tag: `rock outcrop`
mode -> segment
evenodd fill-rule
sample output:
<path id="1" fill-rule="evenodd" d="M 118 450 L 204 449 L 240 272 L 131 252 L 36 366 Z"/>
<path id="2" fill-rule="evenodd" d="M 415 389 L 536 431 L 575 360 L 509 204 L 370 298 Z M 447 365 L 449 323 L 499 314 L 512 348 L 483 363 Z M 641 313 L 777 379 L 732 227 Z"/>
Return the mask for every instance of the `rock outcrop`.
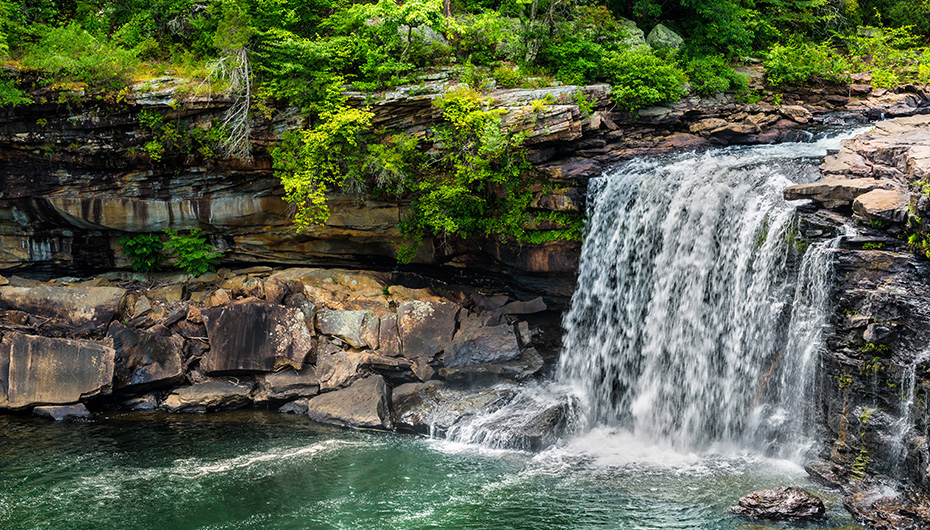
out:
<path id="1" fill-rule="evenodd" d="M 391 389 L 380 375 L 372 375 L 355 382 L 346 388 L 312 398 L 308 402 L 308 414 L 311 419 L 319 422 L 359 428 L 393 429 L 391 409 Z"/>
<path id="2" fill-rule="evenodd" d="M 922 115 L 877 122 L 872 130 L 844 142 L 839 152 L 827 157 L 821 167 L 825 179 L 818 183 L 791 187 L 784 192 L 787 199 L 802 198 L 801 190 L 822 190 L 804 197 L 814 201 L 801 209 L 801 233 L 811 242 L 847 232 L 843 225 L 855 225 L 856 235 L 842 237 L 830 253 L 833 269 L 830 297 L 832 301 L 831 325 L 820 357 L 824 370 L 819 386 L 821 418 L 826 440 L 819 459 L 806 467 L 813 478 L 845 490 L 844 502 L 857 519 L 874 528 L 898 529 L 923 527 L 930 502 L 925 495 L 930 491 L 930 455 L 927 445 L 930 434 L 925 407 L 930 395 L 930 362 L 926 346 L 930 341 L 930 289 L 925 278 L 930 277 L 930 263 L 922 246 L 928 230 L 924 219 L 930 212 L 924 180 L 930 173 L 930 116 Z M 887 477 L 876 483 L 873 476 Z"/>
<path id="3" fill-rule="evenodd" d="M 825 516 L 825 507 L 821 499 L 801 488 L 782 486 L 753 492 L 741 498 L 736 506 L 730 509 L 733 514 L 755 519 L 763 519 L 779 521 L 804 522 L 822 520 Z"/>

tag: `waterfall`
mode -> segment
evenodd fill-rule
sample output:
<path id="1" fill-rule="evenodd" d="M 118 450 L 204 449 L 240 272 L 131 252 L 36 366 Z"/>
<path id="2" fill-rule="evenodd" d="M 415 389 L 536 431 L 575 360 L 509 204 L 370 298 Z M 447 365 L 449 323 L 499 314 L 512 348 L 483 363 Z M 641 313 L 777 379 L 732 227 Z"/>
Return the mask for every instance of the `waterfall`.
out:
<path id="1" fill-rule="evenodd" d="M 816 163 L 839 138 L 815 142 L 717 150 L 634 160 L 590 181 L 587 232 L 581 255 L 577 287 L 565 318 L 563 347 L 552 388 L 570 388 L 575 400 L 575 429 L 618 428 L 637 437 L 688 450 L 701 450 L 720 445 L 755 448 L 770 452 L 796 451 L 807 413 L 806 401 L 813 391 L 821 332 L 828 323 L 831 254 L 838 240 L 808 246 L 799 237 L 795 207 L 782 199 L 782 189 L 794 183 L 817 178 Z M 479 417 L 469 427 L 457 429 L 467 441 L 507 438 L 476 433 L 475 426 L 488 421 Z M 505 406 L 496 416 L 512 414 Z M 535 407 L 539 407 L 539 389 L 535 390 Z"/>

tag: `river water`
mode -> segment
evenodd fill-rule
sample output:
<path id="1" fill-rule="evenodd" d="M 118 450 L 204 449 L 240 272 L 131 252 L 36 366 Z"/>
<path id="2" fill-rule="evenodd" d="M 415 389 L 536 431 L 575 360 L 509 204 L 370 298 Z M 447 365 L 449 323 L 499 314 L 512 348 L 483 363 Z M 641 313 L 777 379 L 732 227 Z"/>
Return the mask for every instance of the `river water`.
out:
<path id="1" fill-rule="evenodd" d="M 0 527 L 6 530 L 279 529 L 689 529 L 758 530 L 793 527 L 747 523 L 729 515 L 726 510 L 744 493 L 760 487 L 793 484 L 816 489 L 796 464 L 730 451 L 723 455 L 683 453 L 638 441 L 623 433 L 597 429 L 538 454 L 490 449 L 410 436 L 336 430 L 312 424 L 305 419 L 268 412 L 247 411 L 188 416 L 147 413 L 102 416 L 89 423 L 54 424 L 30 418 L 0 416 Z M 833 520 L 818 528 L 854 528 L 835 496 L 825 491 Z"/>
<path id="2" fill-rule="evenodd" d="M 565 318 L 565 344 L 554 382 L 532 385 L 504 409 L 449 430 L 452 440 L 340 430 L 316 425 L 304 418 L 254 411 L 185 416 L 160 413 L 102 414 L 92 422 L 55 424 L 27 417 L 0 417 L 0 528 L 5 530 L 62 529 L 563 529 L 567 528 L 760 530 L 793 526 L 749 523 L 727 513 L 741 495 L 765 487 L 795 484 L 825 497 L 831 519 L 817 528 L 856 528 L 834 494 L 812 485 L 800 465 L 812 445 L 807 432 L 820 331 L 826 322 L 830 243 L 808 247 L 798 242 L 793 207 L 781 199 L 781 189 L 795 182 L 815 179 L 818 159 L 840 143 L 834 138 L 815 142 L 692 153 L 630 162 L 595 181 L 576 294 Z M 507 423 L 564 398 L 573 402 L 573 422 L 556 445 L 537 453 L 508 449 Z"/>

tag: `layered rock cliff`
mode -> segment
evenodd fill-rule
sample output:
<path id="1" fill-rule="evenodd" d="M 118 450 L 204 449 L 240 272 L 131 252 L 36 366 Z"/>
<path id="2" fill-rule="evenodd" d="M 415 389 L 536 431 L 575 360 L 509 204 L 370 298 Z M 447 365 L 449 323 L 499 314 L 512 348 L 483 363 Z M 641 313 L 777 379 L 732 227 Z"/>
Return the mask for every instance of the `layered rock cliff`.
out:
<path id="1" fill-rule="evenodd" d="M 930 490 L 930 461 L 927 399 L 930 389 L 930 264 L 908 235 L 921 232 L 920 219 L 929 214 L 925 184 L 930 176 L 930 115 L 877 122 L 872 131 L 845 142 L 838 153 L 828 156 L 821 167 L 824 178 L 817 182 L 793 186 L 784 191 L 787 199 L 811 199 L 811 204 L 803 209 L 801 230 L 811 241 L 844 234 L 830 254 L 834 269 L 831 285 L 832 313 L 831 328 L 820 356 L 823 368 L 816 405 L 826 441 L 820 459 L 807 467 L 814 476 L 845 489 L 847 506 L 861 520 L 876 528 L 925 528 L 930 522 L 930 509 L 926 495 Z"/>
<path id="2" fill-rule="evenodd" d="M 0 119 L 0 270 L 57 275 L 82 275 L 129 266 L 116 240 L 122 234 L 201 228 L 224 253 L 225 264 L 269 264 L 391 269 L 396 267 L 395 252 L 404 240 L 397 226 L 407 207 L 402 199 L 376 199 L 332 192 L 329 197 L 332 214 L 326 224 L 298 232 L 292 227 L 290 206 L 281 200 L 282 190 L 272 171 L 267 149 L 287 130 L 303 127 L 304 119 L 293 109 L 280 109 L 252 123 L 253 163 L 224 159 L 190 141 L 153 155 L 146 147 L 161 134 L 140 122 L 140 112 L 161 115 L 186 138 L 209 127 L 229 106 L 229 100 L 181 93 L 185 80 L 164 78 L 136 84 L 120 101 L 101 99 L 85 93 L 47 92 L 34 94 L 37 104 L 5 110 Z M 840 88 L 785 94 L 783 106 L 738 103 L 731 97 L 683 100 L 669 107 L 642 109 L 635 115 L 613 112 L 607 85 L 491 91 L 494 105 L 507 111 L 503 122 L 527 133 L 527 158 L 551 185 L 546 193 L 538 191 L 534 210 L 583 212 L 588 179 L 608 165 L 639 155 L 738 143 L 766 143 L 803 136 L 804 128 L 819 124 L 859 122 L 881 115 L 912 115 L 930 103 L 925 89 L 908 86 L 894 92 Z M 543 295 L 551 305 L 565 306 L 572 292 L 579 242 L 556 241 L 539 245 L 483 240 L 427 241 L 410 267 L 432 275 L 507 286 L 522 295 Z M 372 106 L 375 126 L 419 135 L 428 147 L 431 128 L 439 116 L 431 101 L 454 83 L 440 76 L 424 85 L 376 94 L 349 94 L 353 104 Z M 576 104 L 578 91 L 584 93 L 594 112 L 585 116 Z"/>

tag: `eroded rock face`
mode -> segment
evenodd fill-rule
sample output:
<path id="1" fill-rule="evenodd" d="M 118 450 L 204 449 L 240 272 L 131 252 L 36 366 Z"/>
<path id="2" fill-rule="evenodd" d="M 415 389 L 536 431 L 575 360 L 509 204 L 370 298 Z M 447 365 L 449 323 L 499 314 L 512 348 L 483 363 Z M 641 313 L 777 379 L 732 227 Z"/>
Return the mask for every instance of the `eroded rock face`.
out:
<path id="1" fill-rule="evenodd" d="M 380 375 L 371 375 L 354 383 L 346 388 L 314 397 L 308 401 L 308 414 L 311 419 L 319 422 L 357 428 L 392 429 L 393 425 L 391 417 L 391 389 Z"/>
<path id="2" fill-rule="evenodd" d="M 254 384 L 224 379 L 215 379 L 185 387 L 179 388 L 171 392 L 164 400 L 161 407 L 170 412 L 196 413 L 217 410 L 241 408 L 251 405 L 252 401 L 250 397 Z"/>
<path id="3" fill-rule="evenodd" d="M 59 286 L 44 284 L 37 284 L 25 287 L 0 286 L 0 309 L 13 309 L 48 318 L 52 326 L 75 332 L 103 331 L 118 312 L 126 290 L 114 287 L 97 287 Z"/>
<path id="4" fill-rule="evenodd" d="M 211 346 L 210 351 L 204 355 L 201 365 L 206 374 L 225 374 L 267 372 L 286 366 L 301 367 L 312 346 L 312 338 L 302 312 L 298 309 L 262 303 L 242 303 L 203 310 L 202 314 Z"/>
<path id="5" fill-rule="evenodd" d="M 114 369 L 115 350 L 108 344 L 81 340 L 59 339 L 33 336 L 14 332 L 5 335 L 0 343 L 0 408 L 21 409 L 39 405 L 72 404 L 111 391 Z"/>
<path id="6" fill-rule="evenodd" d="M 184 339 L 177 334 L 167 337 L 155 333 L 134 329 L 115 321 L 108 330 L 108 336 L 112 341 L 116 352 L 115 389 L 130 391 L 146 391 L 151 389 L 172 386 L 184 380 L 184 369 L 182 359 Z"/>
<path id="7" fill-rule="evenodd" d="M 748 518 L 798 522 L 805 521 L 815 521 L 825 518 L 825 507 L 822 501 L 814 495 L 800 488 L 783 486 L 753 492 L 741 498 L 737 506 L 730 509 L 731 513 Z"/>

